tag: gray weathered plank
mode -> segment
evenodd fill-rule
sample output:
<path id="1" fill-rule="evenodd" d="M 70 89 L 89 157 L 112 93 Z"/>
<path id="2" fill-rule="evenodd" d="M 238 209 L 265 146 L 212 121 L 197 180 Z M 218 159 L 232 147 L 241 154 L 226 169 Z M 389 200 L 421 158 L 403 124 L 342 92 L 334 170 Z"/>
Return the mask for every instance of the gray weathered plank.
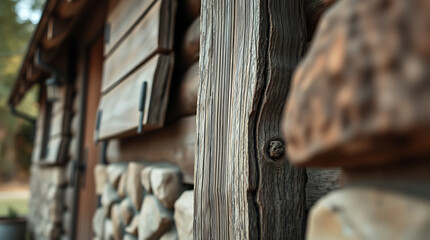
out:
<path id="1" fill-rule="evenodd" d="M 102 96 L 99 107 L 99 111 L 102 110 L 99 135 L 94 137 L 100 139 L 104 139 L 116 136 L 123 136 L 135 133 L 138 126 L 140 113 L 139 108 L 140 95 L 143 81 L 147 81 L 146 99 L 144 108 L 143 129 L 146 130 L 162 127 L 164 123 L 165 115 L 169 93 L 170 84 L 173 65 L 173 55 L 167 55 L 157 54 L 111 91 Z"/>
<path id="2" fill-rule="evenodd" d="M 161 0 L 156 2 L 145 16 L 133 29 L 124 41 L 109 55 L 105 61 L 103 68 L 102 92 L 105 93 L 120 81 L 135 68 L 147 60 L 153 55 L 158 52 L 168 53 L 172 51 L 173 47 L 173 36 L 174 22 L 176 10 L 176 0 Z"/>
<path id="3" fill-rule="evenodd" d="M 197 150 L 195 166 L 194 239 L 303 239 L 305 230 L 305 170 L 292 167 L 283 151 L 280 124 L 284 101 L 287 96 L 291 74 L 305 50 L 306 42 L 306 24 L 304 14 L 304 2 L 300 0 L 277 0 L 268 2 L 261 0 L 202 0 L 201 20 L 200 77 L 197 111 Z"/>
<path id="4" fill-rule="evenodd" d="M 136 23 L 146 12 L 155 0 L 121 0 L 116 4 L 112 11 L 108 13 L 107 19 L 107 23 L 110 27 L 109 40 L 105 42 L 104 55 L 108 55 L 112 49 L 120 40 Z"/>

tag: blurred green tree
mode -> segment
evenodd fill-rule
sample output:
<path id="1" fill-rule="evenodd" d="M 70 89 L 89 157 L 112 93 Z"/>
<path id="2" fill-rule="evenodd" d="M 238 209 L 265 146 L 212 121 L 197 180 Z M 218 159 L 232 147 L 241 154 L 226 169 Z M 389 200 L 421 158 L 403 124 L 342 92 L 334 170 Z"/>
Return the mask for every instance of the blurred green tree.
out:
<path id="1" fill-rule="evenodd" d="M 0 86 L 0 180 L 9 180 L 13 178 L 18 174 L 26 176 L 29 168 L 32 148 L 32 130 L 30 124 L 11 115 L 7 103 L 8 98 L 27 48 L 28 43 L 43 6 L 44 0 L 1 0 L 0 3 Z M 36 93 L 34 88 L 22 102 L 19 107 L 21 109 L 32 115 L 36 115 L 37 111 L 36 98 Z"/>

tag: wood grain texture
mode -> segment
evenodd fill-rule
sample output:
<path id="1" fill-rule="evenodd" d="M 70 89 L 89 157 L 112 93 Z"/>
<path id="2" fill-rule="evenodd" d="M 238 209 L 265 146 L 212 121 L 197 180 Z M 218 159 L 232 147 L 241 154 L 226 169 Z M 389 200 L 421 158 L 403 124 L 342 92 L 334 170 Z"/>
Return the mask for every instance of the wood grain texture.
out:
<path id="1" fill-rule="evenodd" d="M 291 167 L 285 154 L 269 154 L 268 150 L 271 140 L 277 141 L 282 147 L 280 119 L 283 108 L 283 99 L 287 96 L 291 74 L 305 50 L 306 42 L 306 24 L 304 14 L 304 2 L 300 0 L 285 1 L 281 0 L 266 1 L 230 0 L 203 0 L 201 18 L 200 78 L 197 111 L 197 150 L 195 166 L 194 239 L 303 239 L 305 230 L 305 170 Z"/>
<path id="2" fill-rule="evenodd" d="M 111 89 L 129 74 L 134 69 L 147 60 L 153 55 L 158 52 L 168 53 L 172 51 L 173 47 L 173 36 L 174 22 L 176 10 L 176 0 L 161 0 L 156 2 L 145 16 L 136 26 L 125 39 L 105 61 L 103 69 L 102 93 L 106 93 L 110 89 Z"/>
<path id="3" fill-rule="evenodd" d="M 112 146 L 109 144 L 108 148 L 116 148 L 111 151 L 108 149 L 107 153 L 114 156 L 107 156 L 108 159 L 119 159 L 122 161 L 134 161 L 157 162 L 169 162 L 178 166 L 181 170 L 185 182 L 192 183 L 194 168 L 195 150 L 196 128 L 196 120 L 195 116 L 188 116 L 190 117 L 182 118 L 168 126 L 158 130 L 149 132 L 145 134 L 120 140 L 119 145 Z"/>
<path id="4" fill-rule="evenodd" d="M 143 129 L 146 130 L 162 127 L 164 123 L 165 115 L 169 93 L 171 77 L 173 66 L 173 54 L 169 55 L 156 55 L 149 61 L 131 75 L 124 81 L 111 91 L 102 97 L 99 108 L 102 112 L 102 116 L 100 128 L 99 139 L 103 139 L 110 138 L 114 136 L 123 136 L 133 134 L 137 134 L 136 131 L 139 121 L 139 105 L 141 88 L 144 81 L 147 81 L 147 89 L 146 100 L 144 108 Z"/>
<path id="5" fill-rule="evenodd" d="M 318 200 L 322 197 L 327 194 L 331 191 L 339 188 L 340 184 L 341 170 L 339 169 L 324 169 L 306 168 L 307 175 L 306 194 L 306 209 L 309 210 L 315 203 Z"/>
<path id="6" fill-rule="evenodd" d="M 180 79 L 179 83 L 175 83 L 177 87 L 173 88 L 172 86 L 172 92 L 171 97 L 169 100 L 169 105 L 167 115 L 168 122 L 182 116 L 189 115 L 193 115 L 196 113 L 197 103 L 197 98 L 199 75 L 199 66 L 198 62 L 190 67 L 184 74 Z"/>
<path id="7" fill-rule="evenodd" d="M 110 26 L 110 32 L 109 41 L 105 42 L 104 53 L 106 57 L 112 49 L 128 31 L 130 31 L 136 23 L 147 11 L 150 7 L 156 0 L 121 0 L 116 3 L 114 8 L 108 14 L 107 18 L 107 22 Z M 112 0 L 109 2 L 113 2 Z"/>

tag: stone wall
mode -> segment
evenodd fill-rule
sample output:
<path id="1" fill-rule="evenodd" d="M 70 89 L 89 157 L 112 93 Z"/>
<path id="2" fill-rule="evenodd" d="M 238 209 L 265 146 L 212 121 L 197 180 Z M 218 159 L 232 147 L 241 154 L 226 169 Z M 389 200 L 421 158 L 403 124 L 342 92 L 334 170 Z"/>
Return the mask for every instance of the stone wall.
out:
<path id="1" fill-rule="evenodd" d="M 94 170 L 96 185 L 96 191 L 100 198 L 99 206 L 94 214 L 92 222 L 95 239 L 171 239 L 192 239 L 193 217 L 193 193 L 192 186 L 183 184 L 181 172 L 176 166 L 167 163 L 149 164 L 138 162 L 114 163 L 108 165 L 98 164 Z"/>
<path id="2" fill-rule="evenodd" d="M 68 182 L 66 172 L 66 167 L 61 167 L 57 166 L 53 167 L 45 167 L 34 164 L 31 168 L 31 172 L 30 187 L 31 193 L 28 220 L 28 228 L 32 233 L 34 239 L 68 239 L 66 232 L 69 227 L 69 220 L 66 218 L 70 218 L 69 210 L 65 203 Z"/>

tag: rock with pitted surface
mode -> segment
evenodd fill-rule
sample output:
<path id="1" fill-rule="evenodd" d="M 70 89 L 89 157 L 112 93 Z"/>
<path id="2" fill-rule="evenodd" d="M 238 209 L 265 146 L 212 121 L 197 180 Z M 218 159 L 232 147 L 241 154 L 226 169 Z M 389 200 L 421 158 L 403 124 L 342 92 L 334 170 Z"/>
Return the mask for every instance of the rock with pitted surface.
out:
<path id="1" fill-rule="evenodd" d="M 128 164 L 128 167 L 126 175 L 127 176 L 126 181 L 126 190 L 127 194 L 131 200 L 132 203 L 136 210 L 139 210 L 142 202 L 143 194 L 143 188 L 141 184 L 140 177 L 140 173 L 144 166 L 142 163 L 132 162 Z"/>
<path id="2" fill-rule="evenodd" d="M 125 199 L 123 199 L 120 204 L 121 217 L 124 224 L 127 225 L 129 224 L 133 217 L 133 209 L 131 201 L 127 198 Z"/>
<path id="3" fill-rule="evenodd" d="M 127 170 L 127 166 L 129 166 L 125 163 L 112 163 L 107 166 L 106 171 L 108 182 L 115 188 L 117 188 L 120 180 L 120 178 L 124 172 L 125 173 Z"/>
<path id="4" fill-rule="evenodd" d="M 171 212 L 167 209 L 152 195 L 147 195 L 142 204 L 142 208 L 140 214 L 139 221 L 138 236 L 139 240 L 159 239 L 164 232 L 170 227 L 173 221 L 173 217 Z"/>
<path id="5" fill-rule="evenodd" d="M 102 164 L 97 164 L 94 168 L 94 174 L 96 194 L 100 195 L 101 193 L 102 195 L 103 191 L 105 185 L 107 181 L 106 169 L 106 165 Z"/>
<path id="6" fill-rule="evenodd" d="M 349 239 L 405 239 L 412 240 L 427 239 L 430 234 L 430 204 L 429 200 L 420 196 L 410 195 L 403 193 L 385 190 L 378 188 L 351 187 L 335 191 L 320 200 L 311 210 L 308 222 L 307 240 Z"/>
<path id="7" fill-rule="evenodd" d="M 118 202 L 122 199 L 120 197 L 113 187 L 109 184 L 105 184 L 103 191 L 103 193 L 101 199 L 101 203 L 104 208 L 105 208 L 106 216 L 108 217 L 110 216 L 111 208 L 113 204 Z"/>
<path id="8" fill-rule="evenodd" d="M 101 238 L 103 235 L 105 223 L 106 214 L 104 208 L 100 207 L 101 208 L 97 208 L 93 216 L 92 223 L 93 233 L 94 231 L 95 235 Z"/>
<path id="9" fill-rule="evenodd" d="M 135 215 L 131 221 L 131 223 L 126 227 L 125 231 L 130 235 L 137 237 L 138 235 L 139 218 L 139 215 Z"/>
<path id="10" fill-rule="evenodd" d="M 105 240 L 112 240 L 114 238 L 113 235 L 113 225 L 111 220 L 107 219 L 105 219 L 104 223 L 104 227 L 103 231 L 104 229 L 103 238 Z"/>
<path id="11" fill-rule="evenodd" d="M 391 0 L 358 1 L 352 0 L 342 0 L 334 4 L 321 19 L 318 29 L 307 54 L 295 72 L 284 112 L 283 129 L 291 162 L 297 165 L 310 166 L 339 166 L 352 167 L 387 163 L 403 159 L 409 155 L 429 155 L 430 143 L 427 138 L 430 133 L 430 43 L 430 11 L 430 0 L 395 1 Z"/>
<path id="12" fill-rule="evenodd" d="M 150 173 L 150 181 L 152 190 L 154 195 L 159 199 L 162 204 L 168 208 L 172 208 L 176 200 L 182 192 L 181 173 L 178 167 L 168 164 L 170 165 L 164 164 L 166 165 L 158 165 L 153 167 Z"/>
<path id="13" fill-rule="evenodd" d="M 193 201 L 194 199 L 193 194 L 193 190 L 189 190 L 184 192 L 175 203 L 174 208 L 175 206 L 174 218 L 179 238 L 179 239 L 184 240 L 189 239 L 193 239 L 193 221 L 194 217 L 193 214 L 194 208 Z"/>
<path id="14" fill-rule="evenodd" d="M 152 170 L 152 166 L 146 166 L 141 172 L 141 183 L 144 188 L 148 193 L 152 193 L 151 183 L 150 179 L 150 175 Z"/>
<path id="15" fill-rule="evenodd" d="M 121 211 L 120 204 L 114 204 L 112 207 L 111 219 L 113 228 L 113 236 L 115 240 L 122 240 L 124 232 L 124 230 L 121 223 L 122 222 L 121 218 Z"/>
<path id="16" fill-rule="evenodd" d="M 119 181 L 117 190 L 120 197 L 123 198 L 126 196 L 126 183 L 127 185 L 126 176 L 127 176 L 125 172 L 124 174 L 122 174 Z"/>
<path id="17" fill-rule="evenodd" d="M 179 239 L 178 236 L 176 228 L 174 225 L 172 225 L 169 230 L 166 231 L 160 238 L 160 240 L 177 240 Z"/>

